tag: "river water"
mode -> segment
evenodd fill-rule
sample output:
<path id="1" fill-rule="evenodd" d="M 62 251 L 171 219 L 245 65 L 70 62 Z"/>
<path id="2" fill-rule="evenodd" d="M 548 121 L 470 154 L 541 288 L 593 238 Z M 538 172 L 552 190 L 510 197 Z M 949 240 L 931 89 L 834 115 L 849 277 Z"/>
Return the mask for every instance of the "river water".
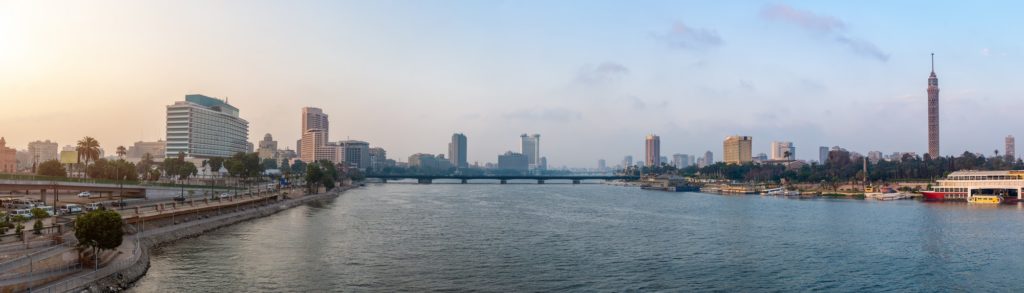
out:
<path id="1" fill-rule="evenodd" d="M 729 196 L 695 193 L 669 193 L 603 185 L 383 184 L 350 191 L 324 203 L 302 206 L 267 217 L 213 231 L 197 238 L 183 240 L 155 250 L 149 272 L 132 289 L 137 292 L 207 292 L 468 291 L 509 292 L 542 291 L 804 291 L 819 290 L 849 292 L 882 291 L 1024 291 L 1024 210 L 1019 206 L 985 206 L 904 201 L 886 202 L 845 199 L 793 199 L 758 196 Z"/>

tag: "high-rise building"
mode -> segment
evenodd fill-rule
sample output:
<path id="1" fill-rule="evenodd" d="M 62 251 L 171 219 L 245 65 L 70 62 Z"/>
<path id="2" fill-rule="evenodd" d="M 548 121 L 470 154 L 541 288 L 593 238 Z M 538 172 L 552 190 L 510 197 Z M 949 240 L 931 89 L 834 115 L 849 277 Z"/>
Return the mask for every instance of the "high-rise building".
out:
<path id="1" fill-rule="evenodd" d="M 525 133 L 521 135 L 521 154 L 526 156 L 530 169 L 537 169 L 541 165 L 540 162 L 541 153 L 540 152 L 540 134 L 527 135 Z"/>
<path id="2" fill-rule="evenodd" d="M 673 154 L 672 163 L 672 165 L 676 167 L 677 168 L 684 168 L 689 166 L 689 155 L 685 154 Z"/>
<path id="3" fill-rule="evenodd" d="M 882 160 L 883 154 L 879 151 L 869 151 L 867 157 L 869 161 L 873 164 L 875 164 Z"/>
<path id="4" fill-rule="evenodd" d="M 928 82 L 927 92 L 928 96 L 928 153 L 931 158 L 938 158 L 940 155 L 939 147 L 940 143 L 939 112 L 939 93 L 938 80 L 934 68 L 934 53 L 932 53 L 932 70 Z"/>
<path id="5" fill-rule="evenodd" d="M 379 147 L 369 148 L 370 167 L 375 170 L 379 171 L 386 167 L 389 167 L 386 151 L 382 148 Z"/>
<path id="6" fill-rule="evenodd" d="M 1008 135 L 1005 139 L 1005 149 L 1004 153 L 1007 158 L 1011 160 L 1015 160 L 1015 140 L 1014 136 L 1010 135 Z"/>
<path id="7" fill-rule="evenodd" d="M 28 144 L 28 151 L 30 154 L 32 160 L 31 164 L 37 165 L 40 163 L 52 160 L 59 160 L 59 147 L 58 143 L 47 140 L 45 141 L 33 141 Z M 164 151 L 160 151 L 160 155 L 163 155 Z"/>
<path id="8" fill-rule="evenodd" d="M 655 167 L 661 165 L 660 146 L 660 137 L 654 134 L 650 134 L 646 136 L 645 143 L 645 165 Z"/>
<path id="9" fill-rule="evenodd" d="M 418 168 L 422 171 L 443 171 L 447 170 L 452 166 L 449 160 L 445 159 L 444 155 L 437 155 L 418 153 L 417 154 L 411 155 L 408 160 L 408 166 Z"/>
<path id="10" fill-rule="evenodd" d="M 607 169 L 606 162 L 604 159 L 599 159 L 598 161 L 597 168 L 602 171 Z"/>
<path id="11" fill-rule="evenodd" d="M 328 115 L 323 112 L 322 109 L 314 107 L 304 107 L 302 110 L 300 136 L 305 136 L 305 133 L 311 130 L 323 131 L 323 141 L 326 143 L 329 139 L 329 122 Z M 308 156 L 302 156 L 303 149 L 308 149 L 315 150 L 319 145 L 308 147 L 302 147 L 303 142 L 301 138 L 297 143 L 296 148 L 299 156 L 309 158 L 313 157 L 312 155 Z"/>
<path id="12" fill-rule="evenodd" d="M 706 165 L 710 165 L 714 164 L 715 160 L 714 162 L 713 153 L 710 151 L 706 151 L 704 157 L 704 164 Z"/>
<path id="13" fill-rule="evenodd" d="M 622 162 L 622 167 L 624 168 L 628 168 L 632 166 L 633 164 L 633 157 L 628 155 L 626 156 L 624 156 L 624 158 Z"/>
<path id="14" fill-rule="evenodd" d="M 688 162 L 689 160 L 688 166 L 694 166 L 696 163 L 696 155 L 688 155 Z"/>
<path id="15" fill-rule="evenodd" d="M 792 142 L 784 141 L 772 141 L 770 147 L 770 159 L 779 161 L 784 160 L 794 160 L 796 156 L 796 151 L 794 146 Z"/>
<path id="16" fill-rule="evenodd" d="M 17 152 L 16 150 L 12 148 L 6 147 L 6 141 L 4 137 L 0 137 L 0 173 L 15 173 L 17 170 L 17 160 L 16 156 Z"/>
<path id="17" fill-rule="evenodd" d="M 336 160 L 337 152 L 338 151 L 337 146 L 328 146 L 326 131 L 319 129 L 312 129 L 304 132 L 301 141 L 302 149 L 299 153 L 299 159 L 305 162 L 314 162 L 322 160 Z"/>
<path id="18" fill-rule="evenodd" d="M 461 133 L 456 133 L 452 135 L 451 140 L 448 147 L 448 155 L 452 165 L 458 168 L 468 168 L 467 151 L 467 139 L 465 135 Z"/>
<path id="19" fill-rule="evenodd" d="M 522 171 L 527 171 L 529 168 L 529 164 L 528 157 L 524 154 L 509 151 L 504 154 L 498 156 L 498 168 L 501 169 L 513 170 Z"/>
<path id="20" fill-rule="evenodd" d="M 826 163 L 829 155 L 829 147 L 825 146 L 820 146 L 819 149 L 819 164 L 823 164 L 822 165 Z"/>
<path id="21" fill-rule="evenodd" d="M 749 136 L 743 136 L 734 135 L 725 138 L 723 142 L 723 159 L 725 163 L 732 164 L 741 164 L 753 161 L 752 160 L 752 138 Z"/>
<path id="22" fill-rule="evenodd" d="M 342 163 L 347 166 L 360 169 L 365 169 L 370 167 L 369 142 L 353 140 L 345 140 L 347 141 L 342 141 L 337 144 L 341 151 L 337 153 L 338 157 L 332 161 L 336 163 Z"/>
<path id="23" fill-rule="evenodd" d="M 275 141 L 270 133 L 266 133 L 262 141 L 257 142 L 259 146 L 257 150 L 258 156 L 262 159 L 276 159 L 277 157 L 278 145 L 277 141 Z"/>
<path id="24" fill-rule="evenodd" d="M 184 153 L 186 157 L 195 158 L 229 157 L 239 152 L 245 152 L 248 147 L 248 122 L 239 116 L 239 109 L 222 100 L 198 94 L 185 95 L 185 101 L 179 101 L 166 107 L 167 118 L 166 123 L 166 156 L 171 157 L 176 156 L 179 152 Z"/>
<path id="25" fill-rule="evenodd" d="M 297 143 L 298 149 L 298 153 L 300 160 L 307 162 L 313 162 L 323 160 L 329 160 L 335 162 L 341 162 L 338 157 L 341 153 L 337 146 L 329 146 L 329 117 L 320 108 L 310 107 L 303 107 L 301 115 L 302 122 L 301 127 L 301 140 Z"/>
<path id="26" fill-rule="evenodd" d="M 164 140 L 159 140 L 155 142 L 147 142 L 141 141 L 135 142 L 131 147 L 130 145 L 128 149 L 126 154 L 128 158 L 140 158 L 144 157 L 147 153 L 154 158 L 165 158 L 167 152 L 166 150 L 167 144 Z"/>

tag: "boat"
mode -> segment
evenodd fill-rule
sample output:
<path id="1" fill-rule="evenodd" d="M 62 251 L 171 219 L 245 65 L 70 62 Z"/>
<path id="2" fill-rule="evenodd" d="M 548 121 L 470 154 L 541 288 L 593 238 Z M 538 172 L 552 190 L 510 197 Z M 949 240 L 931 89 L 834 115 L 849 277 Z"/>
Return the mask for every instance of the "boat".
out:
<path id="1" fill-rule="evenodd" d="M 997 195 L 974 195 L 968 198 L 968 202 L 973 204 L 977 203 L 978 204 L 998 204 L 1003 202 L 1002 197 Z"/>
<path id="2" fill-rule="evenodd" d="M 1024 191 L 1024 170 L 992 171 L 973 171 L 967 170 L 951 172 L 946 178 L 938 180 L 932 190 L 922 192 L 925 201 L 941 202 L 946 201 L 962 201 L 982 203 L 992 203 L 992 197 L 998 198 L 998 203 L 1014 203 L 1021 200 L 1021 195 Z"/>

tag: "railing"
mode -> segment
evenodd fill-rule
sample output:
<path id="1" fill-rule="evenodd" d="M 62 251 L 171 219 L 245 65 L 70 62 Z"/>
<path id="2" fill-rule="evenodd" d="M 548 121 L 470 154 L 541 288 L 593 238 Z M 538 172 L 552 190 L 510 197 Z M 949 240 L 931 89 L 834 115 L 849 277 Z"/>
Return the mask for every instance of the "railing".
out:
<path id="1" fill-rule="evenodd" d="M 29 289 L 28 292 L 64 292 L 73 291 L 96 281 L 114 274 L 135 264 L 139 259 L 141 255 L 141 244 L 136 237 L 134 248 L 131 255 L 126 259 L 120 260 L 116 260 L 103 267 L 74 277 L 63 281 L 34 289 Z"/>

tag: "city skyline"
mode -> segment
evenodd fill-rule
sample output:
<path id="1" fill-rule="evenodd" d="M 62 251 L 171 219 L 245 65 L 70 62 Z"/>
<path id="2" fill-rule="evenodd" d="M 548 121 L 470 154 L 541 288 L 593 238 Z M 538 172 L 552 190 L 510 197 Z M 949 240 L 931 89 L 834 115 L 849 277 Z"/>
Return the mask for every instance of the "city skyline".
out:
<path id="1" fill-rule="evenodd" d="M 164 107 L 191 93 L 227 99 L 250 124 L 249 144 L 270 133 L 286 148 L 301 138 L 295 112 L 308 105 L 320 106 L 336 121 L 328 136 L 357 138 L 385 148 L 398 159 L 422 151 L 442 154 L 453 130 L 474 138 L 468 162 L 488 162 L 516 145 L 515 135 L 526 132 L 545 134 L 544 154 L 551 166 L 588 167 L 598 158 L 640 157 L 645 150 L 635 142 L 646 133 L 659 133 L 664 153 L 700 154 L 704 150 L 717 150 L 723 136 L 740 133 L 754 137 L 753 153 L 769 153 L 769 141 L 791 141 L 796 147 L 838 146 L 864 153 L 871 151 L 928 153 L 925 83 L 932 51 L 940 61 L 934 70 L 943 74 L 941 155 L 947 156 L 1001 149 L 1006 135 L 1019 135 L 1010 109 L 1021 106 L 1012 74 L 1020 64 L 1020 43 L 1000 28 L 1022 24 L 1007 7 L 1018 3 L 825 3 L 786 1 L 756 2 L 738 8 L 719 3 L 688 2 L 595 3 L 590 12 L 579 12 L 572 3 L 545 4 L 538 13 L 539 2 L 453 4 L 402 2 L 388 3 L 308 2 L 301 5 L 237 2 L 165 6 L 154 3 L 95 4 L 90 2 L 0 4 L 0 37 L 8 41 L 0 49 L 0 102 L 17 110 L 0 117 L 7 146 L 22 150 L 32 141 L 49 140 L 68 146 L 84 136 L 95 136 L 107 151 L 139 141 L 166 140 Z M 216 14 L 213 23 L 186 23 L 180 19 Z M 796 159 L 817 160 L 817 154 L 801 151 Z M 983 121 L 975 113 L 990 113 Z M 400 53 L 410 47 L 418 54 Z M 621 17 L 614 25 L 604 20 Z"/>

